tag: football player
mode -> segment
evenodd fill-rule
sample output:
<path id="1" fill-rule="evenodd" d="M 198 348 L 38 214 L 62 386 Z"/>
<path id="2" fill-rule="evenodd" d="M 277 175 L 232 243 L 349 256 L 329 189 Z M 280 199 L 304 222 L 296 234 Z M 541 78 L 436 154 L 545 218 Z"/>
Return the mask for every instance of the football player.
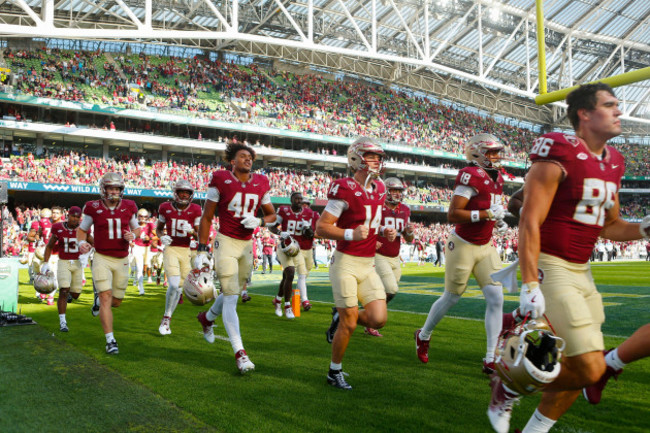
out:
<path id="1" fill-rule="evenodd" d="M 165 274 L 168 282 L 164 314 L 159 329 L 161 335 L 171 334 L 170 325 L 170 320 L 181 296 L 184 279 L 191 271 L 190 252 L 190 244 L 192 235 L 198 231 L 201 215 L 201 207 L 197 204 L 192 202 L 194 188 L 188 180 L 178 180 L 174 186 L 173 191 L 174 200 L 162 203 L 159 208 L 156 232 L 164 248 L 163 255 Z"/>
<path id="2" fill-rule="evenodd" d="M 54 214 L 50 208 L 43 208 L 40 212 L 40 219 L 32 222 L 27 236 L 27 240 L 36 244 L 36 248 L 43 247 L 48 244 L 50 240 Z M 32 261 L 32 275 L 39 274 L 41 266 L 45 263 L 42 257 L 36 255 Z M 47 300 L 48 305 L 54 305 L 54 295 L 55 291 L 54 291 L 48 295 L 36 293 L 36 297 L 42 300 L 48 299 Z M 61 214 L 57 213 L 59 218 L 56 222 L 60 221 Z M 51 255 L 51 259 L 54 261 L 55 257 Z M 51 269 L 53 273 L 55 271 Z"/>
<path id="3" fill-rule="evenodd" d="M 502 204 L 502 195 L 504 180 L 499 171 L 504 145 L 492 134 L 478 134 L 470 139 L 465 146 L 465 153 L 469 166 L 460 170 L 457 176 L 453 195 L 448 212 L 448 221 L 456 226 L 447 241 L 446 255 L 445 289 L 443 294 L 432 306 L 423 327 L 415 332 L 416 348 L 417 355 L 421 362 L 428 363 L 428 352 L 432 331 L 451 307 L 457 303 L 465 291 L 471 274 L 475 277 L 484 295 L 486 303 L 485 324 L 487 343 L 486 355 L 483 361 L 483 371 L 490 375 L 494 370 L 494 354 L 498 337 L 502 327 L 502 311 L 504 298 L 501 284 L 494 281 L 490 274 L 501 269 L 502 265 L 497 251 L 491 241 L 493 230 L 496 222 L 499 234 L 504 234 L 508 227 L 503 221 L 505 210 Z"/>
<path id="4" fill-rule="evenodd" d="M 342 361 L 351 336 L 358 324 L 376 329 L 383 327 L 387 318 L 386 295 L 382 282 L 375 269 L 374 262 L 378 234 L 381 230 L 390 243 L 396 238 L 396 230 L 392 227 L 381 227 L 383 205 L 385 200 L 386 190 L 379 177 L 383 171 L 385 154 L 383 148 L 374 139 L 362 137 L 350 145 L 347 154 L 349 167 L 354 173 L 353 177 L 341 178 L 332 182 L 328 195 L 328 202 L 317 224 L 316 235 L 338 241 L 329 270 L 335 304 L 332 323 L 326 334 L 328 342 L 332 343 L 332 355 L 327 380 L 330 385 L 347 390 L 353 389 L 345 379 L 342 369 Z M 359 311 L 359 301 L 365 309 Z"/>
<path id="5" fill-rule="evenodd" d="M 650 216 L 646 216 L 641 223 L 629 223 L 620 218 L 618 192 L 625 167 L 624 157 L 606 142 L 622 133 L 619 102 L 610 86 L 602 83 L 581 85 L 567 96 L 567 114 L 576 134 L 548 133 L 536 139 L 530 151 L 531 166 L 525 178 L 524 198 L 519 227 L 519 253 L 522 284 L 519 307 L 521 314 L 537 318 L 545 313 L 556 332 L 566 343 L 560 377 L 544 387 L 541 401 L 523 432 L 547 432 L 571 406 L 583 388 L 595 384 L 606 371 L 603 336 L 601 326 L 605 318 L 601 295 L 597 291 L 590 270 L 589 259 L 598 237 L 619 241 L 636 240 L 649 235 Z M 518 393 L 504 385 L 499 375 L 492 375 L 492 397 L 487 413 L 494 431 L 508 432 L 513 404 L 519 399 Z"/>
<path id="6" fill-rule="evenodd" d="M 298 288 L 301 294 L 301 304 L 304 311 L 309 311 L 311 305 L 307 298 L 306 281 L 309 272 L 313 267 L 313 257 L 312 252 L 315 224 L 318 219 L 318 215 L 308 207 L 303 207 L 303 197 L 301 192 L 295 191 L 290 196 L 291 206 L 279 206 L 277 213 L 276 226 L 270 229 L 280 235 L 280 245 L 277 250 L 277 255 L 283 268 L 283 273 L 277 296 L 273 300 L 277 316 L 282 316 L 282 302 L 284 298 L 284 313 L 287 318 L 295 318 L 291 308 L 292 285 L 296 270 L 298 271 Z M 288 256 L 280 246 L 290 237 L 295 239 L 298 244 L 300 250 L 296 256 Z"/>
<path id="7" fill-rule="evenodd" d="M 393 227 L 397 233 L 396 238 L 391 242 L 381 233 L 379 234 L 375 261 L 376 270 L 382 281 L 386 294 L 386 303 L 390 302 L 395 296 L 399 289 L 398 285 L 401 278 L 400 253 L 402 235 L 406 242 L 412 242 L 414 238 L 414 228 L 410 221 L 410 210 L 407 205 L 402 204 L 403 194 L 405 188 L 401 180 L 395 177 L 385 179 L 385 186 L 388 192 L 382 211 L 382 227 Z M 383 337 L 376 329 L 365 327 L 364 332 L 370 336 Z"/>
<path id="8" fill-rule="evenodd" d="M 136 218 L 138 208 L 135 202 L 122 198 L 125 186 L 122 174 L 113 172 L 106 172 L 99 181 L 100 199 L 87 202 L 83 209 L 83 218 L 77 230 L 77 238 L 80 254 L 88 254 L 91 249 L 88 236 L 90 229 L 94 227 L 94 245 L 95 251 L 91 267 L 91 271 L 96 292 L 93 308 L 93 316 L 99 306 L 99 314 L 106 341 L 106 353 L 111 354 L 118 354 L 119 350 L 113 331 L 113 316 L 111 307 L 119 307 L 123 300 L 128 283 L 128 264 L 129 244 L 139 237 L 141 228 Z"/>
<path id="9" fill-rule="evenodd" d="M 275 210 L 271 202 L 269 179 L 264 175 L 250 172 L 257 153 L 250 147 L 240 142 L 231 142 L 226 146 L 225 159 L 231 166 L 231 170 L 218 170 L 213 173 L 208 188 L 207 198 L 200 221 L 198 251 L 193 263 L 195 270 L 210 264 L 208 257 L 208 243 L 211 224 L 216 212 L 219 216 L 219 227 L 214 244 L 214 265 L 221 288 L 221 292 L 207 312 L 201 312 L 197 317 L 203 328 L 204 336 L 209 343 L 214 342 L 213 325 L 215 319 L 221 315 L 233 349 L 238 369 L 242 374 L 254 370 L 255 366 L 250 360 L 243 346 L 236 307 L 240 292 L 247 281 L 253 264 L 252 249 L 252 234 L 257 227 L 275 222 Z M 263 219 L 256 215 L 261 207 Z"/>
<path id="10" fill-rule="evenodd" d="M 51 236 L 44 253 L 44 261 L 40 273 L 47 273 L 50 269 L 49 263 L 53 249 L 57 245 L 59 252 L 59 259 L 57 263 L 58 271 L 56 275 L 59 288 L 59 296 L 57 302 L 61 332 L 69 332 L 66 319 L 66 313 L 69 293 L 73 299 L 78 299 L 83 287 L 83 268 L 80 261 L 76 233 L 82 214 L 81 208 L 73 206 L 69 209 L 67 221 L 55 223 L 52 227 Z M 92 237 L 88 235 L 88 243 L 93 243 Z"/>
<path id="11" fill-rule="evenodd" d="M 136 279 L 133 284 L 137 286 L 140 295 L 144 295 L 144 277 L 149 271 L 148 259 L 152 236 L 151 229 L 149 222 L 149 213 L 147 209 L 142 208 L 137 211 L 137 219 L 140 230 L 139 236 L 134 240 L 134 244 L 132 247 L 132 252 L 136 265 Z"/>

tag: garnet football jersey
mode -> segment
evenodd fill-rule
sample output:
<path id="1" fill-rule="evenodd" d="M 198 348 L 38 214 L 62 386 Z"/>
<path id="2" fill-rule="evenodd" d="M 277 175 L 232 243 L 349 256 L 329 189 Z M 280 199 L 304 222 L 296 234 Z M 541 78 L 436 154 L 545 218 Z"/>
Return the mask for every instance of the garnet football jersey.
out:
<path id="1" fill-rule="evenodd" d="M 529 156 L 533 163 L 541 161 L 552 161 L 559 164 L 564 172 L 564 177 L 557 190 L 547 217 L 541 227 L 541 251 L 574 263 L 584 263 L 588 261 L 595 243 L 604 224 L 607 210 L 614 205 L 616 197 L 625 168 L 624 157 L 611 146 L 606 146 L 601 160 L 590 152 L 585 143 L 574 135 L 558 133 L 549 133 L 542 136 L 536 140 Z"/>
<path id="2" fill-rule="evenodd" d="M 151 245 L 151 240 L 154 236 L 155 225 L 148 222 L 143 225 L 138 227 L 142 228 L 141 229 L 140 234 L 134 241 L 135 245 L 142 246 L 146 247 Z M 144 240 L 146 236 L 149 240 Z"/>
<path id="3" fill-rule="evenodd" d="M 502 175 L 498 173 L 496 181 L 493 181 L 489 174 L 483 169 L 477 166 L 469 166 L 460 170 L 456 178 L 455 186 L 463 185 L 473 188 L 478 194 L 470 198 L 465 208 L 467 210 L 485 210 L 490 208 L 492 204 L 502 204 L 502 194 L 504 182 Z M 484 220 L 480 222 L 456 224 L 455 229 L 456 234 L 461 238 L 466 241 L 476 245 L 485 245 L 490 241 L 492 234 L 495 221 Z"/>
<path id="4" fill-rule="evenodd" d="M 401 236 L 406 226 L 409 223 L 410 209 L 405 205 L 401 203 L 394 209 L 390 209 L 385 203 L 382 210 L 383 219 L 382 226 L 389 228 L 395 228 L 397 231 L 397 235 L 394 241 L 389 242 L 387 238 L 379 235 L 378 240 L 382 245 L 377 251 L 377 253 L 388 257 L 396 257 L 399 255 L 401 240 Z"/>
<path id="5" fill-rule="evenodd" d="M 191 236 L 182 228 L 185 224 L 183 222 L 187 223 L 194 228 L 199 225 L 202 212 L 201 207 L 195 203 L 191 203 L 183 210 L 177 208 L 173 202 L 165 202 L 160 205 L 158 213 L 160 222 L 165 224 L 166 232 L 172 239 L 170 246 L 190 247 Z"/>
<path id="6" fill-rule="evenodd" d="M 217 206 L 219 218 L 219 233 L 237 239 L 248 240 L 252 238 L 253 230 L 245 228 L 241 223 L 242 219 L 251 216 L 256 216 L 261 205 L 271 203 L 269 194 L 270 186 L 268 178 L 262 174 L 253 173 L 248 181 L 243 183 L 229 170 L 217 170 L 213 174 L 208 188 L 216 188 L 219 194 L 219 200 Z"/>
<path id="7" fill-rule="evenodd" d="M 373 192 L 366 191 L 355 179 L 349 177 L 335 180 L 331 185 L 328 195 L 328 200 L 340 200 L 347 203 L 347 207 L 340 216 L 336 224 L 339 228 L 348 229 L 354 229 L 358 226 L 364 225 L 369 227 L 368 237 L 364 240 L 358 241 L 351 241 L 341 240 L 337 241 L 337 251 L 351 255 L 361 257 L 371 257 L 375 255 L 378 232 L 382 219 L 382 209 L 385 199 L 386 192 L 384 182 L 376 182 Z"/>
<path id="8" fill-rule="evenodd" d="M 301 211 L 297 213 L 294 212 L 289 205 L 284 205 L 279 207 L 277 214 L 281 221 L 280 230 L 283 232 L 288 232 L 298 243 L 301 249 L 307 250 L 313 248 L 313 238 L 308 238 L 303 235 L 303 231 L 306 227 L 310 227 L 315 231 L 315 225 L 319 217 L 319 214 L 309 208 L 301 208 Z"/>
<path id="9" fill-rule="evenodd" d="M 117 207 L 111 210 L 105 206 L 104 202 L 100 199 L 87 202 L 84 207 L 83 214 L 91 217 L 93 222 L 94 232 L 94 245 L 95 249 L 98 253 L 117 258 L 123 258 L 128 256 L 129 247 L 129 243 L 123 239 L 125 232 L 131 231 L 130 224 L 131 219 L 137 214 L 138 209 L 136 204 L 132 200 L 122 199 Z"/>
<path id="10" fill-rule="evenodd" d="M 52 225 L 52 233 L 57 239 L 56 244 L 59 254 L 60 259 L 65 260 L 77 260 L 79 257 L 79 252 L 76 235 L 76 229 L 70 229 L 63 221 Z"/>

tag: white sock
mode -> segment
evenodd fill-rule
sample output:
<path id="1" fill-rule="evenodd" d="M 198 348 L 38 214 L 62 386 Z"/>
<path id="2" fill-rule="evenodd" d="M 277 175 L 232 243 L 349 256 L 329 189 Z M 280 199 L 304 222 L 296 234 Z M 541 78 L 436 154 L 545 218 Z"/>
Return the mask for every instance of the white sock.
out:
<path id="1" fill-rule="evenodd" d="M 289 307 L 291 306 L 291 302 L 286 302 L 284 303 L 285 307 Z"/>
<path id="2" fill-rule="evenodd" d="M 247 290 L 242 290 L 241 295 L 242 296 L 247 295 Z"/>
<path id="3" fill-rule="evenodd" d="M 307 276 L 306 274 L 302 275 L 298 274 L 297 284 L 297 288 L 298 288 L 300 292 L 301 302 L 308 301 L 307 292 L 306 280 Z"/>
<path id="4" fill-rule="evenodd" d="M 457 303 L 460 298 L 460 295 L 451 294 L 450 292 L 444 291 L 443 295 L 437 300 L 434 303 L 431 307 L 426 320 L 420 332 L 420 338 L 424 340 L 428 340 L 431 338 L 431 334 L 434 328 L 445 315 L 447 311 Z"/>
<path id="5" fill-rule="evenodd" d="M 556 421 L 546 417 L 540 413 L 537 408 L 526 425 L 522 433 L 546 433 L 552 428 Z"/>
<path id="6" fill-rule="evenodd" d="M 230 340 L 234 353 L 244 349 L 241 336 L 238 317 L 236 309 L 237 303 L 239 297 L 236 295 L 223 296 L 223 306 L 222 317 L 223 323 Z"/>
<path id="7" fill-rule="evenodd" d="M 625 363 L 619 358 L 618 353 L 618 349 L 615 349 L 611 351 L 605 356 L 605 361 L 607 365 L 615 370 L 620 370 L 624 368 L 627 364 Z"/>
<path id="8" fill-rule="evenodd" d="M 501 331 L 503 315 L 503 306 L 504 298 L 502 286 L 492 285 L 487 285 L 482 290 L 486 302 L 485 325 L 487 339 L 486 360 L 489 362 L 494 360 L 494 353 L 496 348 L 498 337 Z"/>
<path id="9" fill-rule="evenodd" d="M 283 299 L 283 297 L 279 296 L 277 296 L 275 297 L 276 301 L 281 302 Z"/>
<path id="10" fill-rule="evenodd" d="M 206 314 L 206 318 L 211 321 L 214 321 L 218 316 L 222 314 L 223 308 L 224 299 L 224 295 L 220 294 L 215 300 L 210 308 Z"/>
<path id="11" fill-rule="evenodd" d="M 331 362 L 330 365 L 330 369 L 333 370 L 342 370 L 342 363 L 337 363 Z"/>
<path id="12" fill-rule="evenodd" d="M 108 343 L 109 343 L 116 340 L 115 339 L 113 333 L 114 332 L 110 332 L 105 334 L 107 344 Z"/>
<path id="13" fill-rule="evenodd" d="M 171 318 L 178 304 L 182 291 L 179 286 L 180 284 L 180 276 L 168 276 L 168 286 L 166 294 L 165 312 L 164 315 Z"/>
<path id="14" fill-rule="evenodd" d="M 62 324 L 66 323 L 66 315 L 65 313 L 63 314 L 59 314 L 60 324 Z"/>

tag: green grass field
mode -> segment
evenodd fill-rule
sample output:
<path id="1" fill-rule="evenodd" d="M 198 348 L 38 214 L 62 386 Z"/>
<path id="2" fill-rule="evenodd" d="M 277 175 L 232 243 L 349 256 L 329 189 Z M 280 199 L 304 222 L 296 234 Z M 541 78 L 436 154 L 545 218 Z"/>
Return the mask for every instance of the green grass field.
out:
<path id="1" fill-rule="evenodd" d="M 391 304 L 383 338 L 368 337 L 359 328 L 353 337 L 343 363 L 353 389 L 350 393 L 332 388 L 325 381 L 331 351 L 323 333 L 329 325 L 332 302 L 326 269 L 315 270 L 307 281 L 314 308 L 293 321 L 275 317 L 270 300 L 280 279 L 279 270 L 267 275 L 256 274 L 251 289 L 252 301 L 238 306 L 244 344 L 257 370 L 244 377 L 236 369 L 233 353 L 221 323 L 214 329 L 218 339 L 211 345 L 204 340 L 195 314 L 204 309 L 187 303 L 179 306 L 171 322 L 172 334 L 163 338 L 157 331 L 164 306 L 165 288 L 146 285 L 147 294 L 141 298 L 131 286 L 121 307 L 114 309 L 116 337 L 121 351 L 117 356 L 105 355 L 105 341 L 98 318 L 91 317 L 92 290 L 87 285 L 80 299 L 68 305 L 69 334 L 59 332 L 56 308 L 36 302 L 25 271 L 21 271 L 20 301 L 22 312 L 34 318 L 38 326 L 0 327 L 0 432 L 415 432 L 490 432 L 485 412 L 490 398 L 488 379 L 481 372 L 481 360 L 484 354 L 483 298 L 474 281 L 462 300 L 440 324 L 433 335 L 429 364 L 421 364 L 415 356 L 413 333 L 423 323 L 430 306 L 442 291 L 443 271 L 428 264 L 423 267 L 411 265 L 404 269 L 401 292 Z M 601 404 L 593 407 L 580 398 L 553 430 L 559 432 L 650 432 L 650 359 L 629 365 L 619 381 L 608 384 Z M 594 264 L 594 276 L 606 301 L 606 346 L 615 346 L 641 325 L 650 321 L 649 263 Z M 524 399 L 513 413 L 512 428 L 522 428 L 537 404 L 538 395 Z M 507 295 L 506 311 L 518 305 L 518 295 Z"/>

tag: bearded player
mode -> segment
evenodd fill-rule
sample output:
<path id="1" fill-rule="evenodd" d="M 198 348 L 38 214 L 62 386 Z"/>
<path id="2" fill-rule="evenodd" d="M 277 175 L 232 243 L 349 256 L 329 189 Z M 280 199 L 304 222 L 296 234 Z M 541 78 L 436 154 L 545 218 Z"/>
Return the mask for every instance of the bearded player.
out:
<path id="1" fill-rule="evenodd" d="M 91 268 L 94 286 L 96 291 L 93 311 L 99 303 L 99 315 L 106 340 L 106 353 L 118 355 L 119 349 L 113 333 L 113 316 L 111 308 L 121 306 L 128 283 L 129 266 L 128 262 L 129 244 L 140 235 L 141 228 L 136 218 L 138 208 L 134 201 L 122 199 L 125 187 L 122 175 L 118 173 L 108 172 L 100 180 L 99 187 L 101 199 L 87 202 L 83 209 L 83 218 L 77 230 L 77 238 L 80 254 L 87 254 L 91 249 L 88 232 L 94 227 L 94 245 L 95 251 Z"/>
<path id="2" fill-rule="evenodd" d="M 208 256 L 208 241 L 213 218 L 218 211 L 219 227 L 214 244 L 214 264 L 222 291 L 208 311 L 199 313 L 197 317 L 203 328 L 204 336 L 209 343 L 214 342 L 213 324 L 218 315 L 223 315 L 222 319 L 234 352 L 237 367 L 242 374 L 254 370 L 255 366 L 250 360 L 243 346 L 238 317 L 236 309 L 239 296 L 248 279 L 253 265 L 252 248 L 252 238 L 254 230 L 260 226 L 275 222 L 276 216 L 270 197 L 270 186 L 268 178 L 263 175 L 250 172 L 257 153 L 250 147 L 240 142 L 231 142 L 226 146 L 225 159 L 231 166 L 231 170 L 218 170 L 213 173 L 208 189 L 206 200 L 200 222 L 198 251 L 193 263 L 195 270 L 211 265 Z M 256 216 L 260 207 L 264 215 L 263 219 Z"/>
<path id="3" fill-rule="evenodd" d="M 457 176 L 453 195 L 448 212 L 448 221 L 456 226 L 448 239 L 446 251 L 445 289 L 443 294 L 432 306 L 423 327 L 415 332 L 416 348 L 417 355 L 421 362 L 428 363 L 428 351 L 432 332 L 450 308 L 457 303 L 465 291 L 471 274 L 475 277 L 483 293 L 486 302 L 485 325 L 487 341 L 486 355 L 483 361 L 483 372 L 490 375 L 494 370 L 494 353 L 502 326 L 503 290 L 501 284 L 493 280 L 491 274 L 501 269 L 502 265 L 497 251 L 491 241 L 493 230 L 496 221 L 499 234 L 504 234 L 508 224 L 502 221 L 506 211 L 502 204 L 502 195 L 504 180 L 499 171 L 503 144 L 492 134 L 478 134 L 470 139 L 465 146 L 466 158 L 470 165 L 460 170 Z"/>
<path id="4" fill-rule="evenodd" d="M 193 234 L 198 231 L 201 215 L 201 207 L 192 201 L 194 189 L 190 182 L 186 180 L 178 180 L 174 186 L 173 191 L 174 200 L 162 203 L 159 208 L 156 232 L 164 248 L 163 255 L 164 267 L 168 285 L 166 294 L 165 311 L 159 329 L 161 335 L 171 334 L 170 325 L 170 320 L 175 309 L 179 302 L 185 277 L 191 270 L 190 253 L 190 244 Z"/>
<path id="5" fill-rule="evenodd" d="M 640 224 L 627 222 L 620 218 L 619 190 L 625 169 L 624 157 L 606 142 L 622 133 L 619 102 L 610 86 L 602 83 L 582 85 L 567 96 L 567 114 L 576 134 L 550 133 L 538 137 L 530 151 L 531 167 L 526 176 L 519 228 L 519 254 L 522 282 L 519 311 L 536 319 L 545 314 L 559 336 L 566 342 L 561 371 L 556 379 L 544 387 L 540 403 L 524 429 L 524 433 L 549 431 L 555 423 L 571 406 L 581 393 L 581 389 L 597 383 L 606 371 L 603 336 L 600 328 L 605 318 L 603 303 L 591 274 L 589 259 L 598 237 L 615 241 L 630 241 L 649 236 L 650 216 L 646 216 Z M 492 397 L 487 413 L 493 429 L 498 432 L 509 432 L 512 408 L 520 394 L 505 386 L 500 376 L 495 374 L 491 379 Z"/>
<path id="6" fill-rule="evenodd" d="M 390 302 L 395 296 L 399 289 L 398 285 L 401 278 L 400 253 L 402 235 L 406 242 L 412 242 L 414 238 L 414 228 L 410 221 L 410 210 L 407 205 L 402 204 L 403 194 L 405 188 L 401 180 L 395 177 L 385 179 L 384 183 L 388 192 L 382 211 L 382 227 L 395 228 L 397 235 L 394 240 L 390 241 L 380 232 L 378 240 L 375 262 L 376 270 L 382 281 L 386 294 L 386 303 Z M 376 329 L 365 327 L 364 332 L 369 335 L 377 337 L 383 337 Z"/>
<path id="7" fill-rule="evenodd" d="M 282 316 L 282 302 L 284 298 L 284 310 L 286 318 L 293 318 L 293 313 L 291 307 L 292 285 L 296 270 L 298 274 L 298 289 L 300 290 L 301 304 L 304 311 L 311 309 L 311 304 L 307 297 L 306 279 L 309 272 L 313 267 L 313 256 L 312 251 L 315 225 L 319 215 L 308 207 L 304 207 L 302 193 L 295 191 L 290 196 L 291 206 L 279 206 L 277 213 L 276 226 L 271 229 L 280 235 L 281 241 L 290 236 L 299 244 L 300 251 L 296 256 L 290 257 L 278 247 L 277 254 L 283 269 L 283 274 L 278 293 L 273 302 L 278 316 Z"/>
<path id="8" fill-rule="evenodd" d="M 347 153 L 349 168 L 354 171 L 354 176 L 335 180 L 330 186 L 327 205 L 317 225 L 317 235 L 327 239 L 336 240 L 337 245 L 329 271 L 335 305 L 332 323 L 327 333 L 328 342 L 332 342 L 332 355 L 327 380 L 329 384 L 340 389 L 351 390 L 342 370 L 342 361 L 351 336 L 358 324 L 376 329 L 383 327 L 387 318 L 386 295 L 382 282 L 375 269 L 374 262 L 378 234 L 381 229 L 388 240 L 393 241 L 396 235 L 395 228 L 381 228 L 382 210 L 386 193 L 385 185 L 378 179 L 383 171 L 385 154 L 382 148 L 375 140 L 368 138 L 359 138 L 349 148 Z M 365 309 L 359 311 L 359 301 Z"/>
<path id="9" fill-rule="evenodd" d="M 76 233 L 82 214 L 81 208 L 73 206 L 69 209 L 67 221 L 55 223 L 52 227 L 51 236 L 45 250 L 44 263 L 41 267 L 41 273 L 47 273 L 50 268 L 49 262 L 53 249 L 57 246 L 59 253 L 59 259 L 57 263 L 58 271 L 56 275 L 59 288 L 59 296 L 57 302 L 61 332 L 69 332 L 66 319 L 66 313 L 69 293 L 73 299 L 78 299 L 83 287 L 83 268 L 79 259 L 79 250 L 77 242 Z M 92 237 L 89 236 L 88 242 L 92 243 Z"/>

